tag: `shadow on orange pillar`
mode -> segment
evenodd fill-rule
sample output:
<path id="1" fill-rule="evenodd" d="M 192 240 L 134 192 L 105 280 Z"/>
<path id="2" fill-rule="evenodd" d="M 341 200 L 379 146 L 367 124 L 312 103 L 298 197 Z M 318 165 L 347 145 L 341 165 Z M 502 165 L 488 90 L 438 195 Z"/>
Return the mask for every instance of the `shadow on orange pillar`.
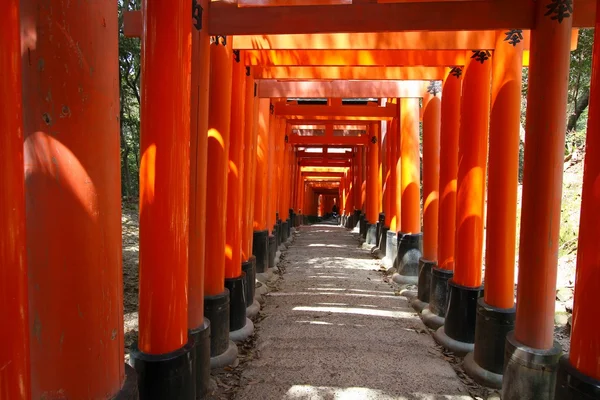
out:
<path id="1" fill-rule="evenodd" d="M 593 397 L 594 392 L 597 396 L 600 385 L 600 341 L 598 315 L 598 297 L 600 293 L 600 246 L 598 246 L 598 226 L 600 226 L 600 161 L 600 14 L 596 14 L 596 27 L 594 40 L 592 72 L 584 170 L 580 225 L 578 243 L 574 301 L 570 349 L 570 353 L 562 358 L 560 363 L 556 388 L 556 398 L 560 399 Z"/>
<path id="2" fill-rule="evenodd" d="M 0 334 L 0 366 L 0 398 L 30 400 L 29 316 L 25 224 L 25 203 L 23 169 L 23 140 L 21 62 L 21 46 L 19 12 L 19 2 L 15 0 L 5 2 L 3 23 L 0 27 L 0 96 L 5 101 L 0 110 L 0 178 L 3 188 L 0 195 L 0 311 L 5 327 Z"/>
<path id="3" fill-rule="evenodd" d="M 256 131 L 257 140 L 255 149 L 256 153 L 255 185 L 253 225 L 254 229 L 253 249 L 253 253 L 256 258 L 256 273 L 264 273 L 269 266 L 268 242 L 269 230 L 267 226 L 267 205 L 268 197 L 267 190 L 268 168 L 268 153 L 270 122 L 270 116 L 269 112 L 270 104 L 270 99 L 262 98 L 256 101 L 257 122 Z"/>
<path id="4" fill-rule="evenodd" d="M 518 279 L 515 330 L 507 335 L 505 363 L 502 398 L 509 400 L 520 398 L 553 399 L 554 395 L 557 363 L 562 350 L 560 345 L 554 339 L 554 314 L 556 293 L 557 259 L 559 238 L 565 134 L 565 119 L 567 103 L 572 15 L 560 7 L 548 6 L 544 3 L 536 3 L 535 8 L 536 25 L 531 31 L 530 64 L 528 86 L 522 196 Z M 538 366 L 534 372 L 521 360 L 534 357 Z"/>
<path id="5" fill-rule="evenodd" d="M 126 376 L 135 382 L 135 373 L 124 367 L 123 308 L 119 131 L 118 20 L 115 5 L 103 2 L 66 4 L 60 1 L 43 2 L 30 0 L 21 2 L 22 51 L 27 62 L 22 64 L 26 218 L 27 264 L 29 279 L 29 322 L 32 399 L 58 395 L 62 398 L 80 399 L 84 398 L 107 399 L 119 396 Z M 181 287 L 183 310 L 174 316 L 176 330 L 181 324 L 183 338 L 187 336 L 186 287 Z M 10 19 L 3 17 L 1 42 L 12 39 L 3 35 L 11 28 L 16 9 L 3 7 Z M 185 274 L 180 283 L 187 285 L 187 258 L 175 275 Z M 8 56 L 16 69 L 18 57 L 9 55 L 7 47 L 2 47 L 0 60 Z M 181 111 L 189 119 L 189 96 Z M 4 196 L 12 180 L 2 179 Z M 189 126 L 182 126 L 183 135 L 189 135 Z M 19 87 L 9 100 L 15 103 Z M 17 326 L 4 325 L 5 329 L 16 330 Z M 17 132 L 2 131 L 12 135 L 17 139 Z M 13 180 L 23 171 L 17 168 Z M 5 113 L 11 105 L 2 104 Z M 187 235 L 181 246 L 187 246 Z M 19 250 L 16 242 L 11 250 Z M 10 282 L 14 290 L 18 283 Z M 3 72 L 0 81 L 7 78 Z"/>
<path id="6" fill-rule="evenodd" d="M 423 178 L 423 253 L 419 261 L 417 298 L 411 304 L 419 313 L 427 306 L 430 300 L 430 289 L 432 269 L 436 266 L 437 256 L 438 225 L 439 187 L 440 127 L 441 117 L 440 112 L 439 83 L 432 81 L 423 99 Z"/>
<path id="7" fill-rule="evenodd" d="M 420 160 L 419 137 L 419 98 L 401 98 L 400 103 L 401 134 L 400 139 L 400 174 L 401 192 L 396 196 L 401 196 L 400 221 L 400 231 L 397 235 L 398 250 L 397 259 L 398 274 L 393 276 L 393 280 L 399 284 L 417 284 L 419 263 L 421 256 L 422 237 L 421 230 L 420 187 Z"/>
<path id="8" fill-rule="evenodd" d="M 446 348 L 457 353 L 465 354 L 473 350 L 477 301 L 482 289 L 481 282 L 486 174 L 489 110 L 491 65 L 491 52 L 484 50 L 468 52 L 469 59 L 465 65 L 462 91 L 459 142 L 457 188 L 455 255 L 456 264 L 453 278 L 448 284 L 448 306 L 444 326 L 436 331 L 435 339 Z"/>
<path id="9" fill-rule="evenodd" d="M 502 30 L 496 32 L 496 47 L 494 52 L 492 72 L 492 86 L 489 147 L 486 238 L 485 298 L 478 299 L 474 351 L 466 357 L 464 364 L 467 373 L 476 380 L 488 386 L 501 388 L 504 363 L 504 347 L 506 335 L 513 330 L 515 314 L 514 301 L 514 279 L 518 175 L 519 161 L 521 91 L 523 44 L 517 32 Z"/>
<path id="10" fill-rule="evenodd" d="M 210 47 L 211 56 L 208 145 L 207 168 L 206 236 L 205 277 L 205 315 L 211 322 L 211 357 L 215 364 L 228 365 L 223 359 L 233 362 L 238 353 L 235 344 L 229 340 L 230 322 L 230 294 L 225 285 L 226 235 L 226 227 L 227 215 L 226 210 L 229 155 L 231 127 L 232 82 L 233 59 L 231 45 L 231 38 L 218 37 Z"/>
<path id="11" fill-rule="evenodd" d="M 210 321 L 204 317 L 204 283 L 205 265 L 206 219 L 207 167 L 209 80 L 210 72 L 210 38 L 207 31 L 198 29 L 195 23 L 192 32 L 191 93 L 190 144 L 190 180 L 189 203 L 189 242 L 188 265 L 188 326 L 190 339 L 194 344 L 194 352 L 196 359 L 196 370 L 194 375 L 196 380 L 196 397 L 202 397 L 207 393 L 210 383 Z M 203 26 L 208 23 L 208 8 L 209 0 L 201 0 L 200 5 L 204 10 L 201 17 Z"/>

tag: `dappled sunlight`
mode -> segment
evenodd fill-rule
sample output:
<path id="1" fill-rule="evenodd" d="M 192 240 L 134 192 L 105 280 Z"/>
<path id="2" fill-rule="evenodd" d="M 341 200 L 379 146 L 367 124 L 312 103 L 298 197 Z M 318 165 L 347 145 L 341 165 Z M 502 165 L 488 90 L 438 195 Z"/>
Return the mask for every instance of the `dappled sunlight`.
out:
<path id="1" fill-rule="evenodd" d="M 335 292 L 336 289 L 332 288 L 330 291 L 325 290 L 321 292 L 290 292 L 292 293 L 277 292 L 269 293 L 268 296 L 272 296 L 276 297 L 283 296 L 297 296 L 301 295 L 306 296 L 320 296 L 324 295 L 331 296 L 361 297 L 368 298 L 397 298 L 399 297 L 392 294 L 386 295 L 364 294 L 352 293 L 345 293 Z"/>
<path id="2" fill-rule="evenodd" d="M 389 395 L 382 390 L 374 389 L 363 387 L 349 387 L 345 388 L 341 387 L 315 386 L 307 384 L 298 384 L 291 387 L 287 392 L 283 398 L 286 399 L 305 399 L 309 398 L 312 400 L 359 400 L 367 399 L 388 400 L 463 400 L 473 399 L 471 396 L 463 395 L 451 395 L 420 393 L 419 392 L 411 393 L 408 397 L 393 395 Z"/>
<path id="3" fill-rule="evenodd" d="M 414 312 L 410 312 L 386 310 L 376 309 L 378 310 L 356 308 L 352 307 L 319 307 L 299 306 L 292 309 L 294 311 L 308 311 L 328 313 L 351 314 L 368 316 L 392 318 L 397 319 L 419 319 Z"/>
<path id="4" fill-rule="evenodd" d="M 348 248 L 351 246 L 347 245 L 343 245 L 329 244 L 310 244 L 306 247 L 325 247 L 344 248 Z"/>

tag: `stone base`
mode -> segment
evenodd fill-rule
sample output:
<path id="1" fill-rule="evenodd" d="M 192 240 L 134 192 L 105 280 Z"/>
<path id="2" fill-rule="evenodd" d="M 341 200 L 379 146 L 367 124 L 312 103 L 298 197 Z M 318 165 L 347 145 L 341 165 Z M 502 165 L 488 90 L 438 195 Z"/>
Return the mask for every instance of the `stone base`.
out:
<path id="1" fill-rule="evenodd" d="M 255 318 L 258 314 L 260 310 L 260 305 L 259 301 L 255 297 L 252 304 L 248 308 L 247 306 L 246 312 L 247 318 L 251 318 L 249 319 Z"/>
<path id="2" fill-rule="evenodd" d="M 470 343 L 462 342 L 454 339 L 447 335 L 445 331 L 445 326 L 441 326 L 434 334 L 434 338 L 436 342 L 446 349 L 461 357 L 474 350 L 474 344 Z"/>
<path id="3" fill-rule="evenodd" d="M 507 335 L 505 349 L 505 363 L 502 390 L 502 400 L 553 400 L 555 392 L 558 364 L 562 351 L 560 344 L 555 341 L 553 347 L 548 350 L 535 349 L 524 345 L 516 340 L 513 331 Z"/>
<path id="4" fill-rule="evenodd" d="M 418 277 L 416 276 L 407 276 L 396 273 L 392 275 L 392 280 L 396 283 L 402 285 L 417 285 L 418 281 Z"/>
<path id="5" fill-rule="evenodd" d="M 237 358 L 238 352 L 237 345 L 233 341 L 229 341 L 227 350 L 221 354 L 212 358 L 211 356 L 210 365 L 212 369 L 221 368 L 232 365 Z"/>
<path id="6" fill-rule="evenodd" d="M 436 314 L 436 313 L 432 312 L 430 308 L 431 304 L 429 306 L 423 309 L 421 313 L 421 317 L 423 322 L 428 328 L 436 330 L 443 326 L 445 321 L 445 318 Z"/>
<path id="7" fill-rule="evenodd" d="M 235 331 L 231 331 L 229 337 L 230 335 L 230 340 L 236 343 L 242 342 L 249 338 L 254 332 L 254 325 L 252 321 L 248 318 L 246 318 L 246 322 L 243 327 Z"/>
<path id="8" fill-rule="evenodd" d="M 372 246 L 376 246 L 377 238 L 377 224 L 368 224 L 367 227 L 366 239 L 366 243 Z"/>
<path id="9" fill-rule="evenodd" d="M 418 299 L 418 297 L 417 295 L 410 303 L 410 304 L 414 310 L 418 313 L 421 313 L 427 306 L 428 308 L 429 303 L 424 302 Z"/>
<path id="10" fill-rule="evenodd" d="M 195 380 L 196 399 L 204 399 L 210 388 L 210 321 L 205 317 L 203 325 L 196 329 L 189 330 L 188 334 L 190 339 L 193 343 L 194 347 L 193 354 L 195 359 L 193 367 L 193 372 Z"/>
<path id="11" fill-rule="evenodd" d="M 138 380 L 136 371 L 129 365 L 125 364 L 124 368 L 125 372 L 125 380 L 122 386 L 120 391 L 116 394 L 113 400 L 139 400 Z"/>
<path id="12" fill-rule="evenodd" d="M 482 385 L 488 387 L 496 389 L 501 389 L 502 385 L 502 381 L 503 375 L 494 373 L 483 368 L 477 364 L 474 359 L 474 353 L 470 351 L 466 356 L 463 362 L 463 367 L 467 373 L 473 380 Z"/>
<path id="13" fill-rule="evenodd" d="M 479 287 L 473 288 L 460 285 L 451 280 L 448 283 L 449 294 L 447 311 L 445 316 L 444 333 L 456 343 L 450 342 L 448 349 L 462 356 L 466 355 L 466 353 L 473 350 L 473 346 L 475 342 L 475 333 L 477 309 L 477 303 L 484 287 Z M 462 349 L 468 349 L 468 351 L 463 353 Z"/>

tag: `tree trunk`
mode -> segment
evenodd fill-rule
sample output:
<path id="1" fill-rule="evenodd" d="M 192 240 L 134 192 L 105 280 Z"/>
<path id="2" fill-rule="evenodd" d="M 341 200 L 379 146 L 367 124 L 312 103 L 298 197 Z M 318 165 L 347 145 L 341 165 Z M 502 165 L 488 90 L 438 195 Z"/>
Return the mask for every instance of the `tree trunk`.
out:
<path id="1" fill-rule="evenodd" d="M 589 89 L 583 93 L 581 97 L 577 102 L 574 109 L 572 114 L 569 117 L 567 127 L 567 133 L 574 131 L 579 118 L 583 112 L 587 108 L 589 101 Z"/>
<path id="2" fill-rule="evenodd" d="M 131 180 L 129 167 L 128 160 L 128 156 L 130 149 L 126 141 L 124 133 L 124 117 L 124 105 L 123 92 L 121 84 L 121 72 L 119 75 L 120 101 L 120 137 L 122 164 L 122 172 L 125 178 L 122 184 L 124 186 L 126 199 L 129 199 L 131 195 Z"/>

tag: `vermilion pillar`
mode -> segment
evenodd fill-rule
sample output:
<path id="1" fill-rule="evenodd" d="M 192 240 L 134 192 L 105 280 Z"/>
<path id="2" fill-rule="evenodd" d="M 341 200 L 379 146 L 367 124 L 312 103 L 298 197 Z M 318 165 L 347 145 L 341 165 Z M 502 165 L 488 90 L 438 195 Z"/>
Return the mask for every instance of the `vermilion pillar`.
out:
<path id="1" fill-rule="evenodd" d="M 598 297 L 600 293 L 600 249 L 597 238 L 597 229 L 600 224 L 600 192 L 598 184 L 600 175 L 600 31 L 600 12 L 596 16 L 596 28 L 594 40 L 592 72 L 584 170 L 581 212 L 577 256 L 577 263 L 571 336 L 570 353 L 561 359 L 556 388 L 556 398 L 591 398 L 599 393 L 600 385 L 600 340 L 599 329 Z"/>
<path id="2" fill-rule="evenodd" d="M 379 222 L 377 244 L 381 256 L 385 256 L 386 246 L 386 241 L 387 231 L 389 230 L 390 208 L 390 168 L 389 164 L 390 160 L 390 142 L 389 135 L 390 121 L 382 121 L 380 125 L 382 132 L 382 140 L 380 152 L 381 178 L 381 206 L 382 214 L 379 215 Z"/>
<path id="3" fill-rule="evenodd" d="M 485 50 L 479 50 L 466 53 L 469 57 L 464 70 L 462 93 L 459 141 L 457 188 L 455 255 L 456 262 L 454 276 L 448 285 L 449 294 L 448 307 L 444 326 L 436 331 L 435 338 L 445 347 L 455 352 L 463 354 L 473 350 L 477 302 L 481 289 L 481 281 L 486 173 L 490 91 L 491 53 Z"/>
<path id="4" fill-rule="evenodd" d="M 417 297 L 411 304 L 419 313 L 428 305 L 430 298 L 431 271 L 436 266 L 438 241 L 439 171 L 441 106 L 438 82 L 431 82 L 423 100 L 423 182 L 423 253 L 419 261 L 418 278 L 418 290 Z"/>
<path id="5" fill-rule="evenodd" d="M 390 206 L 389 217 L 389 229 L 386 235 L 386 250 L 384 259 L 384 263 L 388 266 L 397 266 L 397 253 L 398 249 L 397 234 L 400 229 L 401 177 L 400 152 L 400 125 L 399 121 L 400 105 L 398 99 L 392 99 L 391 101 L 394 105 L 396 111 L 396 115 L 391 122 L 387 134 L 389 138 L 389 166 L 390 170 L 389 185 Z M 388 218 L 386 213 L 386 220 Z"/>
<path id="6" fill-rule="evenodd" d="M 458 169 L 457 182 L 455 255 L 456 263 L 452 280 L 448 283 L 449 297 L 444 327 L 438 330 L 435 337 L 442 345 L 459 353 L 466 353 L 473 350 L 473 344 L 475 340 L 475 318 L 478 298 L 481 290 L 481 266 L 483 246 L 483 228 L 489 111 L 491 59 L 491 53 L 483 49 L 467 53 L 469 57 L 464 72 L 461 107 L 460 126 L 458 141 Z"/>
<path id="7" fill-rule="evenodd" d="M 278 176 L 277 171 L 277 161 L 278 157 L 276 145 L 281 127 L 281 123 L 274 115 L 274 105 L 272 100 L 270 106 L 268 142 L 267 153 L 267 177 L 266 188 L 267 204 L 266 213 L 267 229 L 270 233 L 268 237 L 268 264 L 271 268 L 275 267 L 275 261 L 278 244 L 278 233 L 276 228 L 277 218 L 277 180 Z"/>
<path id="8" fill-rule="evenodd" d="M 121 200 L 119 134 L 118 22 L 116 7 L 108 2 L 79 3 L 27 0 L 20 3 L 23 38 L 21 51 L 16 47 L 14 30 L 18 3 L 4 2 L 1 26 L 0 89 L 2 116 L 1 151 L 2 199 L 11 194 L 19 196 L 18 183 L 23 170 L 14 163 L 18 160 L 20 139 L 17 127 L 19 103 L 18 61 L 22 56 L 23 105 L 27 259 L 29 294 L 29 321 L 25 335 L 30 335 L 31 397 L 37 399 L 56 394 L 69 399 L 109 399 L 128 394 L 120 392 L 129 369 L 124 368 L 121 221 Z M 20 293 L 24 288 L 22 271 L 13 263 L 15 281 L 6 281 L 3 273 L 1 286 L 10 285 L 0 296 L 3 305 L 7 295 Z M 9 231 L 2 229 L 1 238 L 8 233 L 11 247 L 0 250 L 0 254 L 17 254 L 22 248 L 23 231 L 16 225 Z M 181 327 L 183 339 L 187 337 L 187 306 L 173 312 L 174 329 Z M 0 221 L 3 227 L 19 221 L 19 208 L 9 210 L 3 202 Z M 6 368 L 12 378 L 26 359 L 20 358 L 0 367 L 3 382 Z M 179 91 L 181 107 L 177 112 L 189 120 L 189 97 L 183 87 Z M 187 259 L 167 273 L 180 276 L 182 285 L 187 284 Z M 185 13 L 189 25 L 189 6 L 169 7 L 169 15 Z M 20 335 L 19 324 L 14 326 L 2 321 L 8 335 Z M 27 306 L 14 300 L 20 319 L 27 315 Z M 186 70 L 178 62 L 178 73 L 172 75 L 175 87 Z M 8 351 L 25 356 L 24 341 Z M 8 381 L 27 392 L 26 382 Z M 189 125 L 180 125 L 182 136 L 189 136 Z M 21 399 L 2 391 L 1 398 Z M 10 96 L 5 91 L 7 82 L 12 82 Z M 183 304 L 187 303 L 184 286 L 181 294 Z M 186 153 L 182 151 L 178 157 L 187 163 Z M 10 202 L 18 206 L 19 197 L 11 198 Z M 129 376 L 135 388 L 135 372 Z M 187 230 L 185 234 L 182 247 L 187 246 Z M 187 175 L 183 175 L 185 189 L 188 184 Z M 14 312 L 2 316 L 10 319 Z M 8 61 L 11 73 L 5 69 Z M 7 210 L 12 215 L 5 220 Z M 2 270 L 12 265 L 1 265 Z M 177 47 L 186 47 L 183 41 Z"/>
<path id="9" fill-rule="evenodd" d="M 245 119 L 244 130 L 244 171 L 242 171 L 243 185 L 242 195 L 243 199 L 242 222 L 242 269 L 246 276 L 246 295 L 247 315 L 250 319 L 255 316 L 260 307 L 257 302 L 255 303 L 256 258 L 253 254 L 253 223 L 255 196 L 256 168 L 256 161 L 258 102 L 254 95 L 254 80 L 251 74 L 250 67 L 246 67 L 244 114 Z"/>
<path id="10" fill-rule="evenodd" d="M 400 141 L 400 156 L 401 192 L 397 195 L 401 196 L 400 221 L 400 231 L 397 237 L 398 245 L 398 252 L 397 256 L 398 272 L 393 278 L 398 284 L 417 284 L 419 260 L 421 256 L 421 238 L 420 179 L 419 119 L 419 98 L 401 98 L 400 103 L 401 134 Z"/>
<path id="11" fill-rule="evenodd" d="M 531 31 L 530 65 L 528 86 L 521 217 L 517 303 L 515 331 L 508 334 L 505 354 L 509 357 L 505 364 L 502 397 L 509 400 L 520 398 L 550 399 L 554 397 L 554 384 L 557 362 L 562 348 L 554 340 L 554 316 L 558 245 L 559 238 L 565 131 L 565 121 L 569 71 L 572 10 L 563 8 L 562 3 L 540 2 L 536 4 L 536 25 Z M 535 376 L 523 374 L 524 368 L 531 371 L 529 365 L 523 362 L 524 352 L 528 358 L 535 355 L 537 367 Z"/>
<path id="12" fill-rule="evenodd" d="M 214 43 L 210 46 L 211 60 L 209 104 L 209 118 L 207 168 L 206 234 L 205 275 L 205 314 L 211 322 L 211 367 L 222 366 L 234 361 L 237 354 L 236 346 L 229 341 L 230 321 L 230 293 L 225 287 L 226 233 L 226 213 L 228 172 L 231 124 L 232 84 L 232 71 L 233 61 L 231 45 L 231 38 L 214 37 Z"/>
<path id="13" fill-rule="evenodd" d="M 0 365 L 4 366 L 0 371 L 0 397 L 8 399 L 29 399 L 31 395 L 30 388 L 29 327 L 29 317 L 27 279 L 25 222 L 25 203 L 23 169 L 23 130 L 21 89 L 21 46 L 19 16 L 19 2 L 14 0 L 5 1 L 3 23 L 0 29 L 0 98 L 4 99 L 0 112 L 0 180 L 4 188 L 0 193 L 0 311 L 6 328 L 1 330 L 0 339 L 2 345 L 0 351 Z"/>
<path id="14" fill-rule="evenodd" d="M 366 240 L 368 244 L 375 245 L 376 241 L 376 224 L 378 220 L 380 206 L 379 167 L 379 163 L 380 133 L 378 124 L 371 124 L 369 135 L 369 143 L 367 149 L 367 180 L 366 185 L 367 195 L 366 202 L 367 208 L 366 212 L 367 226 Z"/>
<path id="15" fill-rule="evenodd" d="M 509 32 L 503 30 L 496 33 L 496 45 L 493 61 L 489 148 L 486 238 L 485 299 L 478 299 L 474 354 L 468 354 L 464 364 L 468 373 L 477 380 L 488 386 L 500 388 L 504 363 L 504 346 L 506 334 L 513 329 L 515 313 L 514 302 L 514 281 L 517 195 L 519 160 L 521 91 L 523 42 L 521 31 Z"/>
<path id="16" fill-rule="evenodd" d="M 443 325 L 447 306 L 448 280 L 453 277 L 456 209 L 456 183 L 458 167 L 458 143 L 460 120 L 461 88 L 462 84 L 462 68 L 454 67 L 449 70 L 447 76 L 442 85 L 441 117 L 440 134 L 440 161 L 439 184 L 437 267 L 433 267 L 431 277 L 429 306 L 422 311 L 422 317 L 425 324 L 432 329 L 436 329 Z"/>
<path id="17" fill-rule="evenodd" d="M 254 229 L 253 252 L 256 258 L 256 273 L 264 272 L 269 266 L 268 247 L 268 242 L 269 230 L 267 226 L 267 207 L 268 195 L 267 191 L 268 173 L 268 147 L 269 141 L 270 119 L 269 109 L 270 103 L 269 99 L 262 98 L 257 101 L 257 141 L 255 150 L 256 154 L 255 187 L 253 225 Z"/>
<path id="18" fill-rule="evenodd" d="M 232 79 L 230 138 L 230 146 L 228 155 L 227 196 L 227 212 L 225 216 L 227 223 L 225 253 L 225 287 L 229 290 L 230 304 L 230 321 L 229 326 L 231 339 L 237 342 L 245 340 L 253 331 L 252 323 L 246 316 L 247 301 L 246 296 L 246 276 L 242 269 L 242 239 L 243 177 L 246 167 L 244 163 L 244 147 L 248 145 L 245 141 L 245 99 L 246 95 L 245 86 L 246 80 L 245 67 L 241 62 L 241 54 L 236 50 L 234 57 Z"/>
<path id="19" fill-rule="evenodd" d="M 191 84 L 190 137 L 190 179 L 189 202 L 188 303 L 188 328 L 190 332 L 190 338 L 194 341 L 196 361 L 196 394 L 198 398 L 204 396 L 208 390 L 210 382 L 210 321 L 204 317 L 204 284 L 205 262 L 206 220 L 206 180 L 208 132 L 208 114 L 210 63 L 210 38 L 206 29 L 198 29 L 200 21 L 204 27 L 208 22 L 208 0 L 202 0 L 199 4 L 203 9 L 202 20 L 193 19 L 192 38 Z"/>

